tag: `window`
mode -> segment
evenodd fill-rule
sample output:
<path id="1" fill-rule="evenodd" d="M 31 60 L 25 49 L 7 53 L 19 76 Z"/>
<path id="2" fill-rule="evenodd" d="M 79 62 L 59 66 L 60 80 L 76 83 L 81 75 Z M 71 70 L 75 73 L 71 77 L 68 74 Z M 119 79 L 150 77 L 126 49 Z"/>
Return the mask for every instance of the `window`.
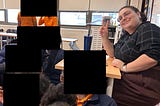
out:
<path id="1" fill-rule="evenodd" d="M 0 9 L 0 23 L 5 23 L 5 11 L 6 13 L 5 9 Z"/>
<path id="2" fill-rule="evenodd" d="M 60 25 L 68 25 L 71 26 L 69 25 L 76 26 L 86 26 L 86 12 L 60 12 Z"/>
<path id="3" fill-rule="evenodd" d="M 101 25 L 102 23 L 102 17 L 105 16 L 110 16 L 111 18 L 111 24 L 116 26 L 120 24 L 119 23 L 117 20 L 118 16 L 118 12 L 92 12 L 91 20 L 91 24 L 94 25 Z"/>
<path id="4" fill-rule="evenodd" d="M 17 20 L 18 12 L 21 10 L 17 9 L 7 9 L 7 22 L 9 23 L 13 23 L 17 24 L 18 23 Z"/>
<path id="5" fill-rule="evenodd" d="M 152 17 L 152 18 L 151 22 L 155 24 L 160 27 L 160 14 L 154 14 L 153 12 Z"/>

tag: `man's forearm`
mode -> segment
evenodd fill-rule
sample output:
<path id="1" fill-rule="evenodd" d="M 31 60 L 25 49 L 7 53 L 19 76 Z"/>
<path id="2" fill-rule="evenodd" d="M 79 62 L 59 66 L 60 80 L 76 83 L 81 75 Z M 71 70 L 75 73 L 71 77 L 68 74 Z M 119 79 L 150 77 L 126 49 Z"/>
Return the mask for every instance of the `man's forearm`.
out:
<path id="1" fill-rule="evenodd" d="M 107 55 L 110 57 L 114 57 L 114 52 L 113 45 L 110 41 L 109 39 L 104 39 L 106 40 L 102 40 L 102 45 L 103 43 L 104 50 L 106 50 Z"/>

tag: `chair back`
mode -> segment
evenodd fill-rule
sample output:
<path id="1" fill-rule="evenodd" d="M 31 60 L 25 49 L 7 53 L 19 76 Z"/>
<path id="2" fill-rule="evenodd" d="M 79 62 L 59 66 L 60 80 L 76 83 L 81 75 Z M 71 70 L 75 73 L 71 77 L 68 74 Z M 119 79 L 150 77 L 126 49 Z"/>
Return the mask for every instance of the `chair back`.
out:
<path id="1" fill-rule="evenodd" d="M 10 33 L 17 33 L 17 30 L 15 29 L 7 29 L 7 31 L 5 32 Z"/>

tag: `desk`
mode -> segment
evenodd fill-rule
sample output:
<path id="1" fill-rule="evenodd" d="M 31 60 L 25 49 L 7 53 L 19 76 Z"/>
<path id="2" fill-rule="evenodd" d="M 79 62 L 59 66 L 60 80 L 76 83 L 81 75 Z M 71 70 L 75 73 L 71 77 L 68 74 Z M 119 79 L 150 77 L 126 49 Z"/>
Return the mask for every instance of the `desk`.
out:
<path id="1" fill-rule="evenodd" d="M 55 69 L 64 70 L 64 59 L 62 60 L 55 65 Z"/>
<path id="2" fill-rule="evenodd" d="M 72 38 L 62 38 L 62 41 L 67 42 L 69 42 L 69 45 L 72 50 L 79 50 L 79 49 L 76 45 L 76 41 L 78 41 L 78 39 Z M 63 45 L 63 44 L 62 43 L 62 45 Z M 63 49 L 63 46 L 62 47 Z"/>
<path id="3" fill-rule="evenodd" d="M 113 60 L 113 58 L 108 58 L 106 62 L 106 76 L 112 78 L 121 79 L 121 76 L 120 69 L 115 67 L 111 65 Z"/>
<path id="4" fill-rule="evenodd" d="M 8 45 L 9 41 L 9 37 L 10 38 L 16 39 L 17 38 L 17 34 L 16 33 L 12 33 L 0 32 L 0 45 L 2 50 L 2 45 L 3 47 L 2 43 L 3 45 L 2 36 L 6 36 L 7 37 L 7 41 L 6 41 Z"/>
<path id="5" fill-rule="evenodd" d="M 113 58 L 110 58 L 106 59 L 106 65 L 107 63 L 106 68 L 106 77 L 112 78 L 121 79 L 121 74 L 119 68 L 113 67 L 111 64 L 113 60 Z M 64 70 L 64 60 L 61 61 L 55 65 L 55 68 L 60 70 Z"/>

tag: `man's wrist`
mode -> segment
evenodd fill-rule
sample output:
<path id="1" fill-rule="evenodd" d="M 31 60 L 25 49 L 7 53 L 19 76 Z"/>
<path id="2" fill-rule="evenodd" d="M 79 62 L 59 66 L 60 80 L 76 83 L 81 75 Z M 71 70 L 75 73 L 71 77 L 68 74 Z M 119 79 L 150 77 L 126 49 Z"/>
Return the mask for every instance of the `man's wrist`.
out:
<path id="1" fill-rule="evenodd" d="M 123 65 L 121 70 L 125 72 L 127 72 L 127 65 Z"/>

